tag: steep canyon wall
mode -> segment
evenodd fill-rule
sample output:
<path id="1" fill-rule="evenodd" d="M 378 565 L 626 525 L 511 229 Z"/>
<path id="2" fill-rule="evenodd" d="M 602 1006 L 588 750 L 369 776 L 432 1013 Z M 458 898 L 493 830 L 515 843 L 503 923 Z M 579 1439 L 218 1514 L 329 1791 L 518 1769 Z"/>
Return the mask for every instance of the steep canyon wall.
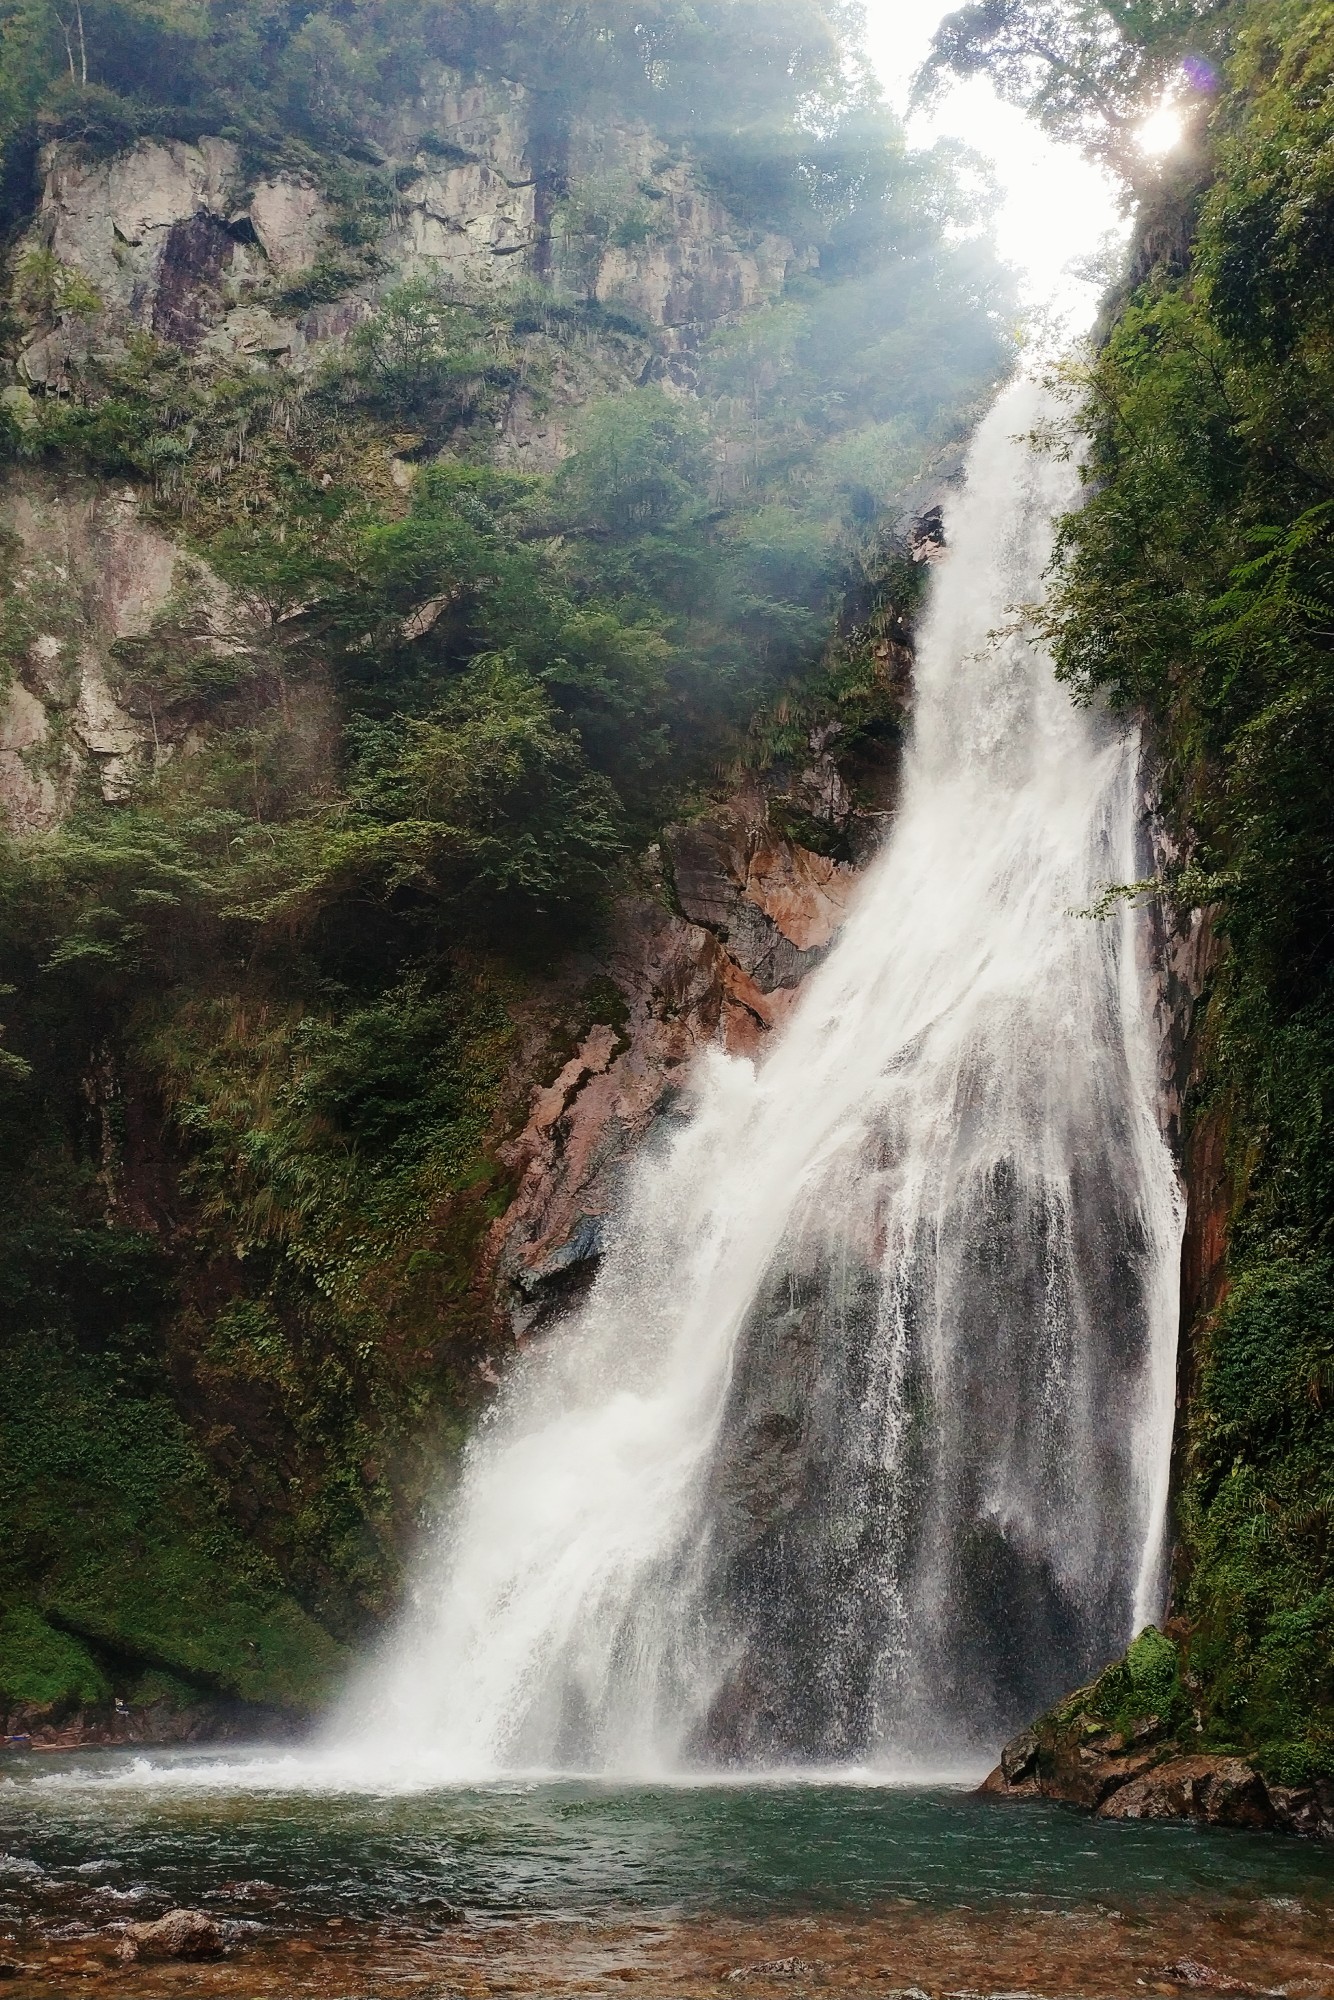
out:
<path id="1" fill-rule="evenodd" d="M 14 1427 L 27 1430 L 0 1593 L 0 1702 L 12 1733 L 122 1741 L 284 1726 L 322 1702 L 355 1640 L 393 1605 L 398 1568 L 515 1339 L 536 1338 L 581 1292 L 630 1155 L 706 1045 L 755 1054 L 824 954 L 895 799 L 898 742 L 910 686 L 913 579 L 939 547 L 931 495 L 950 474 L 965 402 L 878 518 L 866 564 L 825 622 L 823 683 L 769 716 L 770 744 L 677 789 L 656 831 L 640 830 L 598 916 L 514 959 L 508 938 L 445 927 L 449 983 L 396 1091 L 445 1078 L 447 1155 L 398 1181 L 379 1165 L 350 1193 L 366 1147 L 308 1097 L 309 1054 L 346 1014 L 380 1022 L 339 1089 L 355 1093 L 401 1019 L 355 1012 L 361 925 L 374 948 L 386 920 L 373 898 L 343 927 L 330 973 L 311 973 L 300 912 L 265 885 L 220 916 L 208 858 L 273 849 L 344 810 L 348 645 L 310 574 L 289 582 L 263 529 L 276 440 L 295 457 L 313 537 L 326 492 L 408 527 L 434 465 L 558 475 L 591 408 L 657 387 L 684 412 L 697 405 L 708 344 L 772 310 L 820 261 L 812 245 L 731 215 L 685 148 L 628 119 L 551 116 L 521 85 L 434 67 L 415 100 L 364 123 L 359 167 L 250 170 L 233 140 L 146 138 L 101 158 L 69 139 L 47 145 L 35 209 L 11 252 L 10 452 L 0 503 L 5 596 L 0 683 L 0 809 L 12 844 L 11 959 L 21 997 L 8 1047 L 27 1142 L 6 1285 L 26 1335 L 13 1353 Z M 308 413 L 402 297 L 492 328 L 443 417 L 406 401 L 321 429 Z M 448 648 L 456 598 L 425 574 L 391 613 L 392 645 Z M 746 426 L 714 424 L 705 479 L 715 507 L 755 477 Z M 189 862 L 156 813 L 163 798 L 194 841 Z"/>

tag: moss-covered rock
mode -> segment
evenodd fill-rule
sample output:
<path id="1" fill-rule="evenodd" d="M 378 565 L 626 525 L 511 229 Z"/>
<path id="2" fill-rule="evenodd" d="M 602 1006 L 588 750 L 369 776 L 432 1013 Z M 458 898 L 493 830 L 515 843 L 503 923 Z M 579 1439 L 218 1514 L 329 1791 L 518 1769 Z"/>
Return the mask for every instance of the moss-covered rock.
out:
<path id="1" fill-rule="evenodd" d="M 1190 1675 L 1177 1642 L 1156 1628 L 1147 1628 L 1095 1681 L 1071 1694 L 1004 1747 L 999 1763 L 981 1787 L 986 1795 L 1009 1799 L 1042 1796 L 1081 1806 L 1107 1819 L 1195 1818 L 1217 1826 L 1291 1831 L 1334 1840 L 1334 1784 L 1320 1777 L 1294 1785 L 1268 1778 L 1253 1759 L 1210 1746 L 1187 1685 Z"/>

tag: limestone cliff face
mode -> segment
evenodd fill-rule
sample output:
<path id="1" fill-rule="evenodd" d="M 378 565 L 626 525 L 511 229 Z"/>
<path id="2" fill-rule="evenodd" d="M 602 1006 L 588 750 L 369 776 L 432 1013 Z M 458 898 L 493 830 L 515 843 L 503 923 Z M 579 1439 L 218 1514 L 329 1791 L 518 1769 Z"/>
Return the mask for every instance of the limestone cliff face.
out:
<path id="1" fill-rule="evenodd" d="M 203 369 L 217 364 L 302 378 L 338 349 L 386 291 L 409 277 L 432 276 L 472 297 L 540 278 L 562 295 L 620 309 L 616 337 L 559 350 L 535 328 L 528 340 L 544 382 L 540 398 L 521 380 L 498 421 L 495 462 L 523 470 L 549 471 L 566 452 L 571 421 L 591 398 L 657 376 L 689 394 L 692 351 L 712 323 L 778 292 L 795 256 L 786 238 L 739 229 L 680 154 L 668 156 L 644 126 L 573 124 L 557 137 L 544 130 L 527 91 L 501 79 L 475 80 L 437 65 L 415 97 L 365 133 L 365 147 L 396 196 L 358 260 L 339 248 L 347 216 L 309 174 L 279 173 L 246 182 L 237 146 L 225 139 L 142 141 L 113 159 L 91 159 L 69 143 L 46 148 L 38 211 L 10 263 L 16 273 L 51 258 L 59 280 L 45 291 L 17 282 L 11 305 L 25 331 L 9 405 L 21 422 L 33 396 L 65 396 L 90 359 L 114 362 L 145 334 L 174 345 Z M 122 795 L 136 772 L 190 747 L 200 705 L 154 714 L 129 697 L 112 656 L 121 642 L 143 640 L 190 605 L 193 645 L 258 669 L 264 634 L 202 565 L 145 518 L 135 489 L 52 483 L 30 476 L 10 480 L 0 507 L 5 592 L 12 611 L 0 661 L 0 809 L 12 831 L 37 832 L 58 822 L 87 772 L 108 800 Z M 333 302 L 299 306 L 300 297 L 333 288 Z"/>
<path id="2" fill-rule="evenodd" d="M 271 654 L 262 629 L 207 568 L 144 518 L 135 489 L 31 473 L 11 478 L 0 494 L 0 561 L 4 568 L 4 625 L 0 663 L 0 814 L 15 834 L 41 833 L 58 824 L 86 781 L 108 803 L 125 798 L 136 779 L 188 748 L 218 691 L 261 682 Z M 156 643 L 173 645 L 178 690 L 149 689 L 136 674 L 136 651 Z M 323 699 L 312 689 L 306 694 L 312 713 Z"/>
<path id="3" fill-rule="evenodd" d="M 688 354 L 710 323 L 779 292 L 796 254 L 787 238 L 740 228 L 699 182 L 688 158 L 667 154 L 647 127 L 574 123 L 557 137 L 545 131 L 525 89 L 499 79 L 473 80 L 438 65 L 425 77 L 419 96 L 367 130 L 366 149 L 396 193 L 357 265 L 346 259 L 333 303 L 300 304 L 314 270 L 338 256 L 346 216 L 307 174 L 281 173 L 247 183 L 236 146 L 223 138 L 142 142 L 112 160 L 91 161 L 68 143 L 46 149 L 40 206 L 15 261 L 45 251 L 92 289 L 73 308 L 25 309 L 30 333 L 19 363 L 20 380 L 35 389 L 60 393 L 88 355 L 113 356 L 136 334 L 153 334 L 204 360 L 307 371 L 369 314 L 377 295 L 407 278 L 429 274 L 474 295 L 540 277 L 567 295 L 615 307 L 657 329 L 660 372 L 689 384 Z M 535 424 L 532 399 L 519 396 L 507 424 L 509 447 L 535 465 L 560 456 L 562 420 Z M 581 400 L 578 381 L 555 386 L 554 405 Z"/>

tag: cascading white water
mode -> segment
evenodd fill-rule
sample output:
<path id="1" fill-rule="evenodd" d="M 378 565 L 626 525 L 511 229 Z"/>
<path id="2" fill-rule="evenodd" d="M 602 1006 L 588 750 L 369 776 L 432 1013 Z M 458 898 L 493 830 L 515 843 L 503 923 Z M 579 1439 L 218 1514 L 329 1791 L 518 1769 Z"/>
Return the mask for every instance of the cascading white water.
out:
<path id="1" fill-rule="evenodd" d="M 1139 746 L 1134 732 L 1073 705 L 1014 611 L 1040 593 L 1055 517 L 1075 499 L 1072 469 L 1023 441 L 1044 410 L 1042 391 L 1024 382 L 1005 393 L 976 436 L 919 646 L 915 721 L 897 819 L 836 944 L 761 1066 L 713 1053 L 698 1067 L 689 1115 L 644 1150 L 588 1302 L 517 1367 L 471 1449 L 449 1528 L 419 1567 L 413 1614 L 339 1716 L 334 1744 L 374 1737 L 376 1761 L 460 1779 L 541 1767 L 641 1773 L 856 1760 L 898 1769 L 973 1756 L 1120 1649 L 1158 1607 L 1173 1400 L 1181 1199 L 1157 1121 L 1148 982 L 1129 909 L 1098 923 L 1082 914 L 1107 884 L 1139 875 Z"/>

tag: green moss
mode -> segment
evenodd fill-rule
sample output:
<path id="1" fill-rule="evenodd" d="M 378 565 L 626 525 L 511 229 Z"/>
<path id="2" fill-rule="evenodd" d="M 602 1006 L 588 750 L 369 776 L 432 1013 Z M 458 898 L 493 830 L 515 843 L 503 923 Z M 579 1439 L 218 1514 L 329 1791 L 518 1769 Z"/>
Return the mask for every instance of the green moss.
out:
<path id="1" fill-rule="evenodd" d="M 1334 1721 L 1334 1592 L 1328 1581 L 1329 1532 L 1334 1504 L 1334 1440 L 1323 1401 L 1323 1367 L 1329 1340 L 1327 1273 L 1255 1268 L 1242 1276 L 1208 1338 L 1194 1423 L 1194 1477 L 1184 1499 L 1193 1562 L 1182 1603 L 1191 1620 L 1190 1672 L 1204 1702 L 1210 1736 L 1256 1749 L 1275 1770 L 1327 1768 Z"/>
<path id="2" fill-rule="evenodd" d="M 125 1684 L 124 1699 L 129 1707 L 139 1709 L 159 1707 L 178 1712 L 194 1706 L 199 1701 L 199 1688 L 175 1675 L 156 1669 L 149 1669 L 137 1675 Z"/>
<path id="3" fill-rule="evenodd" d="M 111 1685 L 85 1646 L 69 1633 L 56 1629 L 36 1611 L 19 1605 L 0 1617 L 0 1704 L 60 1710 L 94 1706 L 111 1700 Z"/>
<path id="4" fill-rule="evenodd" d="M 1135 1638 L 1123 1659 L 1108 1667 L 1090 1686 L 1077 1691 L 1054 1711 L 1051 1720 L 1057 1727 L 1066 1728 L 1082 1715 L 1091 1718 L 1094 1729 L 1114 1732 L 1126 1738 L 1151 1730 L 1154 1735 L 1170 1736 L 1190 1721 L 1190 1707 L 1183 1681 L 1181 1656 L 1173 1640 L 1155 1627 L 1147 1627 Z"/>
<path id="5" fill-rule="evenodd" d="M 48 1231 L 9 1243 L 1 1274 L 10 1315 L 6 1365 L 0 1387 L 0 1603 L 34 1632 L 43 1628 L 34 1605 L 50 1615 L 71 1658 L 88 1659 L 80 1640 L 121 1660 L 166 1668 L 202 1686 L 262 1704 L 305 1713 L 325 1699 L 345 1656 L 283 1588 L 277 1569 L 236 1532 L 195 1443 L 160 1388 L 153 1320 L 161 1315 L 160 1262 L 152 1248 L 123 1233 L 99 1232 L 89 1241 Z"/>
<path id="6" fill-rule="evenodd" d="M 46 1588 L 45 1603 L 61 1624 L 104 1648 L 247 1702 L 306 1715 L 326 1704 L 348 1664 L 348 1656 L 283 1590 L 270 1566 L 251 1561 L 220 1521 L 213 1531 L 189 1539 L 170 1529 L 156 1536 L 143 1528 L 128 1549 L 107 1548 Z"/>

